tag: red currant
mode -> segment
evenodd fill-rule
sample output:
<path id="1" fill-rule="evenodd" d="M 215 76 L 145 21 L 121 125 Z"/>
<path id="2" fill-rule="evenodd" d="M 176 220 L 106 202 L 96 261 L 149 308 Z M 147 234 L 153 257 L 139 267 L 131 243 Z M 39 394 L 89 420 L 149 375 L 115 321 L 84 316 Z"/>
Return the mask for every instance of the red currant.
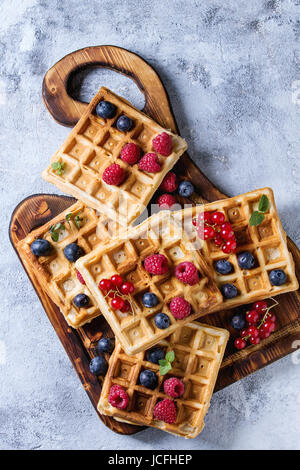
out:
<path id="1" fill-rule="evenodd" d="M 113 285 L 111 280 L 107 279 L 102 279 L 99 283 L 99 288 L 102 290 L 107 292 L 108 291 L 112 288 Z"/>
<path id="2" fill-rule="evenodd" d="M 222 237 L 224 240 L 228 240 L 232 238 L 234 236 L 234 232 L 232 229 L 231 225 L 227 222 L 226 222 L 221 225 L 221 229 L 220 233 Z"/>
<path id="3" fill-rule="evenodd" d="M 268 307 L 267 302 L 265 301 L 257 301 L 252 305 L 252 309 L 256 310 L 258 313 L 262 313 L 266 311 Z"/>
<path id="4" fill-rule="evenodd" d="M 205 240 L 213 238 L 215 235 L 215 230 L 212 228 L 214 227 L 206 226 L 204 228 L 204 238 Z"/>
<path id="5" fill-rule="evenodd" d="M 220 225 L 224 223 L 225 219 L 225 217 L 223 213 L 218 211 L 213 213 L 212 212 L 211 218 L 213 223 L 217 225 Z"/>
<path id="6" fill-rule="evenodd" d="M 246 328 L 240 331 L 242 332 L 239 334 L 241 334 L 241 338 L 246 338 L 244 337 L 248 336 L 248 329 Z"/>
<path id="7" fill-rule="evenodd" d="M 260 328 L 259 336 L 261 339 L 265 339 L 269 337 L 270 336 L 270 332 L 268 331 L 264 331 L 261 329 Z"/>
<path id="8" fill-rule="evenodd" d="M 254 323 L 254 324 L 258 322 L 259 320 L 259 315 L 257 311 L 255 310 L 250 310 L 246 315 L 246 321 L 249 323 Z"/>
<path id="9" fill-rule="evenodd" d="M 120 297 L 114 297 L 111 302 L 111 304 L 112 308 L 116 310 L 120 310 L 124 307 L 125 303 L 125 301 Z"/>
<path id="10" fill-rule="evenodd" d="M 275 327 L 274 323 L 268 320 L 264 322 L 261 328 L 263 332 L 267 331 L 271 333 L 271 328 L 272 330 L 273 326 Z"/>
<path id="11" fill-rule="evenodd" d="M 134 285 L 132 283 L 128 282 L 124 282 L 121 286 L 120 289 L 121 293 L 125 294 L 132 294 L 134 291 Z"/>
<path id="12" fill-rule="evenodd" d="M 129 311 L 131 308 L 131 306 L 128 300 L 125 300 L 124 305 L 120 310 L 121 310 L 121 312 L 125 313 Z"/>
<path id="13" fill-rule="evenodd" d="M 259 344 L 261 340 L 260 337 L 251 336 L 249 339 L 250 344 L 255 345 Z"/>
<path id="14" fill-rule="evenodd" d="M 123 280 L 121 276 L 116 274 L 111 277 L 111 281 L 114 286 L 119 287 L 123 284 Z"/>
<path id="15" fill-rule="evenodd" d="M 253 326 L 252 326 L 248 328 L 248 335 L 250 335 L 252 337 L 257 338 L 259 335 L 259 331 L 257 327 Z"/>
<path id="16" fill-rule="evenodd" d="M 231 240 L 227 240 L 224 245 L 223 244 L 222 250 L 224 253 L 229 254 L 235 251 L 237 244 L 235 240 L 233 239 Z"/>
<path id="17" fill-rule="evenodd" d="M 219 247 L 222 246 L 223 242 L 221 235 L 218 233 L 216 233 L 214 240 L 215 245 Z"/>
<path id="18" fill-rule="evenodd" d="M 245 340 L 241 338 L 237 338 L 234 343 L 235 348 L 239 350 L 243 349 L 245 348 L 247 344 Z"/>
<path id="19" fill-rule="evenodd" d="M 192 225 L 195 226 L 197 225 L 197 220 L 198 219 L 194 218 L 192 220 Z"/>
<path id="20" fill-rule="evenodd" d="M 212 221 L 211 217 L 211 213 L 207 211 L 203 211 L 205 212 L 200 212 L 198 216 L 198 223 L 200 223 L 202 222 L 210 224 Z"/>
<path id="21" fill-rule="evenodd" d="M 271 321 L 269 322 L 275 323 L 276 321 L 276 317 L 274 313 L 268 312 L 266 315 L 266 320 Z"/>

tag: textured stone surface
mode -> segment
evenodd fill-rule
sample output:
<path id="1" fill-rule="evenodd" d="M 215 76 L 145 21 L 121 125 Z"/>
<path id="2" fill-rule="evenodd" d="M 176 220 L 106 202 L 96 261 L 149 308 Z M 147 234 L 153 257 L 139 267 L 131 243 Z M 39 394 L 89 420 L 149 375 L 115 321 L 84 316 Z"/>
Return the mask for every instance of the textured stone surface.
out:
<path id="1" fill-rule="evenodd" d="M 274 187 L 279 211 L 288 234 L 299 244 L 300 151 L 299 132 L 300 95 L 299 0 L 248 1 L 168 0 L 86 1 L 2 0 L 0 31 L 0 176 L 1 239 L 0 392 L 0 448 L 98 449 L 253 448 L 299 448 L 300 418 L 300 365 L 294 365 L 289 357 L 214 395 L 203 433 L 194 441 L 185 441 L 155 430 L 147 430 L 134 437 L 123 437 L 106 430 L 97 417 L 8 241 L 7 232 L 9 217 L 16 204 L 25 197 L 35 192 L 56 192 L 55 188 L 43 181 L 40 175 L 50 156 L 67 135 L 68 130 L 57 125 L 48 115 L 41 101 L 41 86 L 43 75 L 52 64 L 71 51 L 89 45 L 116 44 L 140 53 L 158 70 L 168 90 L 182 134 L 188 141 L 191 155 L 208 176 L 225 192 L 232 195 L 267 185 Z M 88 100 L 103 83 L 142 107 L 143 101 L 135 86 L 126 79 L 107 72 L 95 71 L 88 75 L 79 75 L 74 83 L 76 94 L 81 83 L 81 96 Z"/>

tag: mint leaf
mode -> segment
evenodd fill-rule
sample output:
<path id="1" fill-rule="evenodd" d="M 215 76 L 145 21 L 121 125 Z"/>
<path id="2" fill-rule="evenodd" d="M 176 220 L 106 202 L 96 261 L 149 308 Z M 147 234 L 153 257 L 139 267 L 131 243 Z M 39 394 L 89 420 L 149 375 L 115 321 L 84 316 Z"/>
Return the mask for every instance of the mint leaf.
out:
<path id="1" fill-rule="evenodd" d="M 169 351 L 168 353 L 167 351 L 166 357 L 165 357 L 167 361 L 172 362 L 174 361 L 175 357 L 174 351 Z"/>
<path id="2" fill-rule="evenodd" d="M 62 175 L 60 174 L 64 173 L 64 162 L 53 162 L 51 165 L 52 168 L 56 171 L 57 175 Z"/>
<path id="3" fill-rule="evenodd" d="M 60 230 L 61 230 L 65 229 L 65 225 L 62 223 L 58 223 L 55 225 L 51 226 L 49 232 L 50 230 L 51 239 L 55 242 L 57 242 L 59 238 L 59 234 Z"/>
<path id="4" fill-rule="evenodd" d="M 163 365 L 160 364 L 160 375 L 162 375 L 162 376 L 167 374 L 172 368 L 171 364 L 169 363 L 171 362 L 165 361 L 167 363 Z M 162 360 L 158 362 L 164 361 L 165 360 Z"/>
<path id="5" fill-rule="evenodd" d="M 264 214 L 258 211 L 254 211 L 251 216 L 249 222 L 250 226 L 256 226 L 262 223 L 264 219 Z"/>
<path id="6" fill-rule="evenodd" d="M 269 200 L 267 196 L 263 194 L 260 199 L 259 202 L 258 211 L 264 213 L 268 211 L 270 205 Z"/>
<path id="7" fill-rule="evenodd" d="M 83 220 L 84 219 L 79 217 L 81 216 L 77 215 L 76 215 L 74 219 L 74 221 L 78 229 L 82 228 L 81 227 L 81 223 Z"/>
<path id="8" fill-rule="evenodd" d="M 59 233 L 54 231 L 52 232 L 51 233 L 51 239 L 55 242 L 57 242 L 59 237 Z"/>
<path id="9" fill-rule="evenodd" d="M 66 217 L 65 217 L 67 221 L 71 219 L 72 215 L 72 213 L 70 213 L 66 214 Z"/>

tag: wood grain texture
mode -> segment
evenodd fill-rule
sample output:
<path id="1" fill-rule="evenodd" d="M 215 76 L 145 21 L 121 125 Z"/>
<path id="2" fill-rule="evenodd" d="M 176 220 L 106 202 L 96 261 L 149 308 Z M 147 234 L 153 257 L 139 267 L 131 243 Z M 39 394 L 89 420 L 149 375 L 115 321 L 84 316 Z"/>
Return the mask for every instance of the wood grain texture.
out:
<path id="1" fill-rule="evenodd" d="M 145 96 L 146 105 L 143 111 L 162 125 L 171 129 L 174 133 L 178 131 L 176 123 L 167 94 L 159 77 L 152 67 L 137 55 L 123 49 L 112 46 L 100 46 L 86 48 L 68 55 L 56 64 L 47 72 L 43 84 L 43 99 L 48 110 L 57 122 L 66 126 L 72 126 L 77 122 L 87 104 L 72 99 L 68 94 L 68 81 L 72 73 L 91 65 L 110 68 L 133 79 Z M 278 318 L 277 329 L 270 337 L 259 344 L 240 351 L 235 351 L 232 338 L 228 345 L 217 382 L 215 390 L 219 390 L 237 381 L 267 365 L 285 356 L 293 351 L 293 340 L 300 340 L 300 296 L 298 291 L 276 297 L 280 305 L 275 310 Z M 97 318 L 79 330 L 75 331 L 68 327 L 61 313 L 42 290 L 34 275 L 21 259 L 29 277 L 43 305 L 46 312 L 95 408 L 100 394 L 101 384 L 90 372 L 88 366 L 90 358 L 96 354 L 95 346 L 102 334 L 112 336 L 112 330 L 103 318 Z M 45 195 L 33 195 L 21 202 L 12 215 L 10 230 L 11 241 L 16 250 L 18 241 L 22 239 L 34 228 L 46 222 L 74 203 L 73 199 L 65 196 Z M 226 197 L 210 182 L 185 153 L 181 158 L 175 169 L 179 176 L 192 180 L 198 194 L 193 202 L 212 201 Z M 202 322 L 227 329 L 236 336 L 230 325 L 232 311 L 227 311 L 214 314 L 201 318 Z M 100 416 L 103 422 L 114 431 L 126 434 L 138 432 L 141 428 L 117 422 L 111 418 Z M 300 252 L 291 240 L 288 240 L 288 246 L 294 257 L 298 281 L 300 278 Z"/>

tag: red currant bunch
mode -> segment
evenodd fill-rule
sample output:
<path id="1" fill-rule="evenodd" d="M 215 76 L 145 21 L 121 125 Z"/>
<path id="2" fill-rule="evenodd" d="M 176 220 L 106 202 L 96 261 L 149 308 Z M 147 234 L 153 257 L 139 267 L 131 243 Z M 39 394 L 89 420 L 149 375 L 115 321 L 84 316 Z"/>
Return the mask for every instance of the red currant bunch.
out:
<path id="1" fill-rule="evenodd" d="M 109 279 L 102 279 L 99 283 L 99 287 L 107 296 L 111 298 L 111 307 L 115 310 L 119 310 L 124 313 L 128 312 L 131 308 L 130 301 L 126 298 L 134 292 L 134 286 L 132 283 L 124 281 L 120 275 L 116 274 Z"/>
<path id="2" fill-rule="evenodd" d="M 199 214 L 198 219 L 193 219 L 192 223 L 196 228 L 199 238 L 203 240 L 213 239 L 216 246 L 221 247 L 224 253 L 229 254 L 235 251 L 237 246 L 236 238 L 234 232 L 230 223 L 225 220 L 225 215 L 221 212 L 217 211 L 213 212 L 204 211 Z"/>
<path id="3" fill-rule="evenodd" d="M 250 310 L 246 312 L 246 317 L 247 327 L 242 330 L 241 331 L 240 337 L 235 340 L 234 345 L 236 349 L 240 350 L 246 347 L 248 342 L 252 345 L 256 345 L 260 343 L 261 340 L 269 337 L 271 333 L 275 330 L 276 326 L 276 317 L 270 310 L 278 304 L 277 300 L 273 305 L 268 307 L 267 301 L 257 301 L 252 305 Z"/>

